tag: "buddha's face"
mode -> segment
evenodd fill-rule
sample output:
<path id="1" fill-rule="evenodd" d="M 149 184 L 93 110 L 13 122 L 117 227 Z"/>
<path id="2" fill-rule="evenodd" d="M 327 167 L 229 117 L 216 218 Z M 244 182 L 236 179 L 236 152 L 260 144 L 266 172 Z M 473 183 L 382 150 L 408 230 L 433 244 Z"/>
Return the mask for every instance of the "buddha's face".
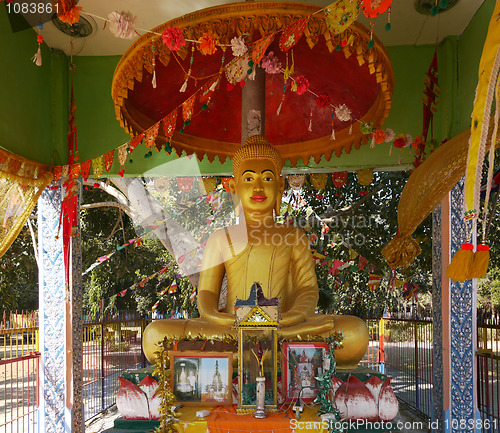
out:
<path id="1" fill-rule="evenodd" d="M 243 161 L 240 166 L 240 174 L 231 181 L 229 186 L 232 192 L 236 194 L 240 199 L 244 211 L 253 215 L 272 215 L 273 210 L 278 200 L 283 193 L 284 185 L 284 180 L 276 171 L 274 164 L 269 159 L 254 159 Z"/>

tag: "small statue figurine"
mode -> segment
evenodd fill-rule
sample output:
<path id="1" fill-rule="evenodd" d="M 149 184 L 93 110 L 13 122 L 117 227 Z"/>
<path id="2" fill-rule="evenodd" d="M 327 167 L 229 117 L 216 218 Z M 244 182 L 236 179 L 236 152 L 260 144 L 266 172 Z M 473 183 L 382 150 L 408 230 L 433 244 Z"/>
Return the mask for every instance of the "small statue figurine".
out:
<path id="1" fill-rule="evenodd" d="M 317 314 L 316 309 L 319 293 L 314 264 L 307 236 L 300 228 L 275 223 L 274 214 L 279 215 L 281 199 L 284 189 L 284 180 L 281 173 L 283 163 L 279 152 L 262 136 L 257 135 L 248 138 L 243 146 L 235 152 L 233 159 L 233 178 L 229 184 L 230 191 L 237 196 L 242 210 L 239 224 L 219 230 L 212 234 L 206 245 L 198 289 L 198 307 L 201 317 L 197 319 L 166 319 L 153 321 L 145 330 L 143 343 L 146 356 L 152 362 L 159 342 L 166 336 L 171 339 L 201 335 L 206 339 L 229 334 L 236 335 L 235 322 L 235 303 L 237 299 L 248 299 L 250 286 L 256 281 L 261 283 L 266 298 L 279 297 L 281 308 L 278 335 L 291 340 L 310 335 L 328 336 L 335 331 L 341 331 L 343 335 L 343 348 L 335 351 L 338 368 L 355 368 L 364 355 L 368 344 L 368 330 L 366 325 L 359 317 L 349 316 Z M 223 277 L 227 276 L 227 297 L 224 308 L 219 311 L 219 299 Z"/>

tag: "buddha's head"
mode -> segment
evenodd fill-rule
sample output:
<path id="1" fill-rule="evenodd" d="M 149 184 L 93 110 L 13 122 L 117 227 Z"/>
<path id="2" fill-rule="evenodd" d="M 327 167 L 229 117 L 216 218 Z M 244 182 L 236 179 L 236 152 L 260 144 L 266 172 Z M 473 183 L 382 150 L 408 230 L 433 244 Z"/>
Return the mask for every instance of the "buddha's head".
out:
<path id="1" fill-rule="evenodd" d="M 230 191 L 237 195 L 245 212 L 257 216 L 263 216 L 272 215 L 273 209 L 278 216 L 284 187 L 284 180 L 281 175 L 282 161 L 280 154 L 269 142 L 265 137 L 257 135 L 248 138 L 243 146 L 234 153 L 233 160 L 233 178 L 229 184 Z"/>

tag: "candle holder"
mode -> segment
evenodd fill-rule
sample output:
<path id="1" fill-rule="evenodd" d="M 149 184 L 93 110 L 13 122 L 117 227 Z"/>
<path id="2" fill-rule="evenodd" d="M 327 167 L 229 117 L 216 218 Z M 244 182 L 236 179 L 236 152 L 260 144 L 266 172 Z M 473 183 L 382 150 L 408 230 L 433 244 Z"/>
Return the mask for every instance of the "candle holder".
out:
<path id="1" fill-rule="evenodd" d="M 254 413 L 255 418 L 263 418 L 267 416 L 266 411 L 277 411 L 277 332 L 279 313 L 279 302 L 278 298 L 265 299 L 260 283 L 255 283 L 251 288 L 249 298 L 245 300 L 237 300 L 235 304 L 236 318 L 236 326 L 238 330 L 238 372 L 239 376 L 238 387 L 238 400 L 237 413 Z"/>

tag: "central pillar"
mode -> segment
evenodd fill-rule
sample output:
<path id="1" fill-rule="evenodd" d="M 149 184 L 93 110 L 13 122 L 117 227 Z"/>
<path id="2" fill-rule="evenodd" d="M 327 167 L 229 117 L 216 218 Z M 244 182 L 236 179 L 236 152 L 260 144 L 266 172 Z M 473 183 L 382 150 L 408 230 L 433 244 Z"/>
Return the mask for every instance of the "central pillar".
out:
<path id="1" fill-rule="evenodd" d="M 241 140 L 242 146 L 248 137 L 255 135 L 265 135 L 265 84 L 266 76 L 264 69 L 255 66 L 255 80 L 247 79 L 242 90 L 242 111 L 241 134 Z"/>

